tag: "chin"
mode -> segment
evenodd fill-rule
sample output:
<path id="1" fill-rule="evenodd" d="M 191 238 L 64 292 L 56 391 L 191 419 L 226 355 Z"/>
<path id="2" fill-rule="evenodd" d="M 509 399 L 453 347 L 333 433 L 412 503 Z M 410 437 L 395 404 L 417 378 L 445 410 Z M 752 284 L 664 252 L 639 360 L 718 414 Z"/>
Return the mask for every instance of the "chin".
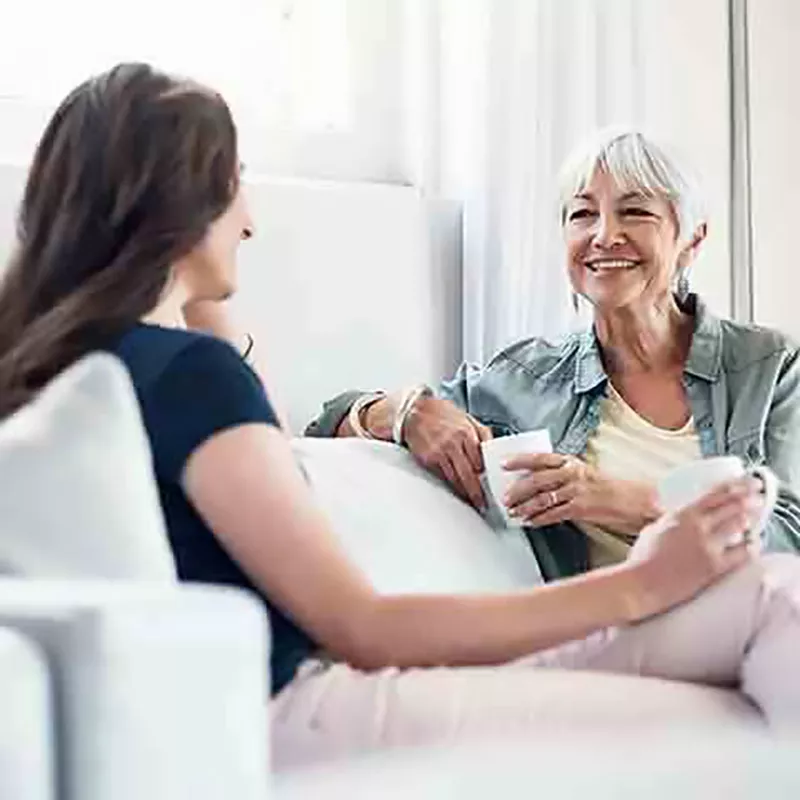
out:
<path id="1" fill-rule="evenodd" d="M 237 288 L 233 282 L 226 281 L 219 283 L 203 292 L 203 299 L 210 301 L 221 302 L 230 299 L 235 293 Z"/>
<path id="2" fill-rule="evenodd" d="M 616 311 L 637 304 L 642 298 L 641 294 L 635 294 L 612 292 L 606 293 L 598 292 L 594 292 L 584 296 L 599 313 L 606 313 Z"/>

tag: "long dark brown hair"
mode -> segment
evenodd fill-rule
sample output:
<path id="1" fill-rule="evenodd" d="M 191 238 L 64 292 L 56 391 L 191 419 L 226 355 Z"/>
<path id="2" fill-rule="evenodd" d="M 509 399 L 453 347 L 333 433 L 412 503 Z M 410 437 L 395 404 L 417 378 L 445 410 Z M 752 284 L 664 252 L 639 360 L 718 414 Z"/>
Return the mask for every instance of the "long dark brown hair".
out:
<path id="1" fill-rule="evenodd" d="M 18 216 L 17 246 L 0 285 L 0 414 L 5 415 L 23 404 L 57 373 L 90 350 L 103 347 L 155 307 L 167 287 L 171 265 L 199 245 L 209 226 L 231 203 L 238 185 L 237 135 L 228 108 L 220 96 L 197 84 L 168 76 L 144 64 L 122 64 L 76 88 L 61 104 L 43 134 L 30 169 Z"/>

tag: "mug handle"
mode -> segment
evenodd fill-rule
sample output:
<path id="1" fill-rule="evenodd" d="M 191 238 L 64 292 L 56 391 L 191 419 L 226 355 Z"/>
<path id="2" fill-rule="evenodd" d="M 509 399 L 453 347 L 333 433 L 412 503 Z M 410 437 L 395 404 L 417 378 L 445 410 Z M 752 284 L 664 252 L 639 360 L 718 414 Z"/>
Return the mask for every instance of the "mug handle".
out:
<path id="1" fill-rule="evenodd" d="M 779 481 L 774 472 L 766 466 L 762 465 L 752 467 L 748 468 L 747 472 L 762 481 L 764 488 L 764 509 L 757 525 L 755 533 L 759 535 L 766 525 L 771 515 L 778 498 Z"/>

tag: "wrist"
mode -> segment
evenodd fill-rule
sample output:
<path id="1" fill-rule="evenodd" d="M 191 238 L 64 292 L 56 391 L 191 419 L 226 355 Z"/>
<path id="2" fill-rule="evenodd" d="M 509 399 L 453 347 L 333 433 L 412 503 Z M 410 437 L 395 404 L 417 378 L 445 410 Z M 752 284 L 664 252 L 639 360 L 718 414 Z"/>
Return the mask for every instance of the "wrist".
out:
<path id="1" fill-rule="evenodd" d="M 662 608 L 655 593 L 652 588 L 655 584 L 651 574 L 653 566 L 651 562 L 647 561 L 637 562 L 627 561 L 613 568 L 619 571 L 621 578 L 621 590 L 619 594 L 621 605 L 621 615 L 627 624 L 636 624 L 660 612 Z"/>
<path id="2" fill-rule="evenodd" d="M 391 442 L 392 436 L 392 420 L 394 416 L 392 409 L 392 402 L 389 395 L 387 395 L 373 403 L 369 404 L 361 415 L 362 424 L 372 437 L 379 440 Z"/>
<path id="3" fill-rule="evenodd" d="M 399 446 L 405 446 L 407 426 L 419 402 L 425 398 L 433 396 L 433 390 L 426 384 L 419 384 L 403 392 L 394 415 L 391 434 L 392 441 Z"/>
<path id="4" fill-rule="evenodd" d="M 366 420 L 368 410 L 378 404 L 386 398 L 386 393 L 382 391 L 379 391 L 360 395 L 352 404 L 347 415 L 347 420 L 352 433 L 359 438 L 368 439 L 373 439 L 380 438 L 370 428 Z"/>
<path id="5" fill-rule="evenodd" d="M 624 534 L 637 535 L 642 528 L 658 519 L 662 514 L 657 488 L 645 482 L 638 482 L 623 480 L 608 479 L 603 495 L 608 497 L 610 509 L 614 517 L 611 522 L 615 529 Z"/>

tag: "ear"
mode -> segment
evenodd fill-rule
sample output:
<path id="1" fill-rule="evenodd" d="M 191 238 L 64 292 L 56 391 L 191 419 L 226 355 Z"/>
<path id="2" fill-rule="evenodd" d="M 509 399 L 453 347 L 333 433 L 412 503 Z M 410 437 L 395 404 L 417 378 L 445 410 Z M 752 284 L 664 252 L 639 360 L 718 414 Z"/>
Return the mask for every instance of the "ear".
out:
<path id="1" fill-rule="evenodd" d="M 678 266 L 679 270 L 686 270 L 693 262 L 699 252 L 701 246 L 707 236 L 707 223 L 703 222 L 697 227 L 688 243 L 681 251 L 678 257 Z"/>

